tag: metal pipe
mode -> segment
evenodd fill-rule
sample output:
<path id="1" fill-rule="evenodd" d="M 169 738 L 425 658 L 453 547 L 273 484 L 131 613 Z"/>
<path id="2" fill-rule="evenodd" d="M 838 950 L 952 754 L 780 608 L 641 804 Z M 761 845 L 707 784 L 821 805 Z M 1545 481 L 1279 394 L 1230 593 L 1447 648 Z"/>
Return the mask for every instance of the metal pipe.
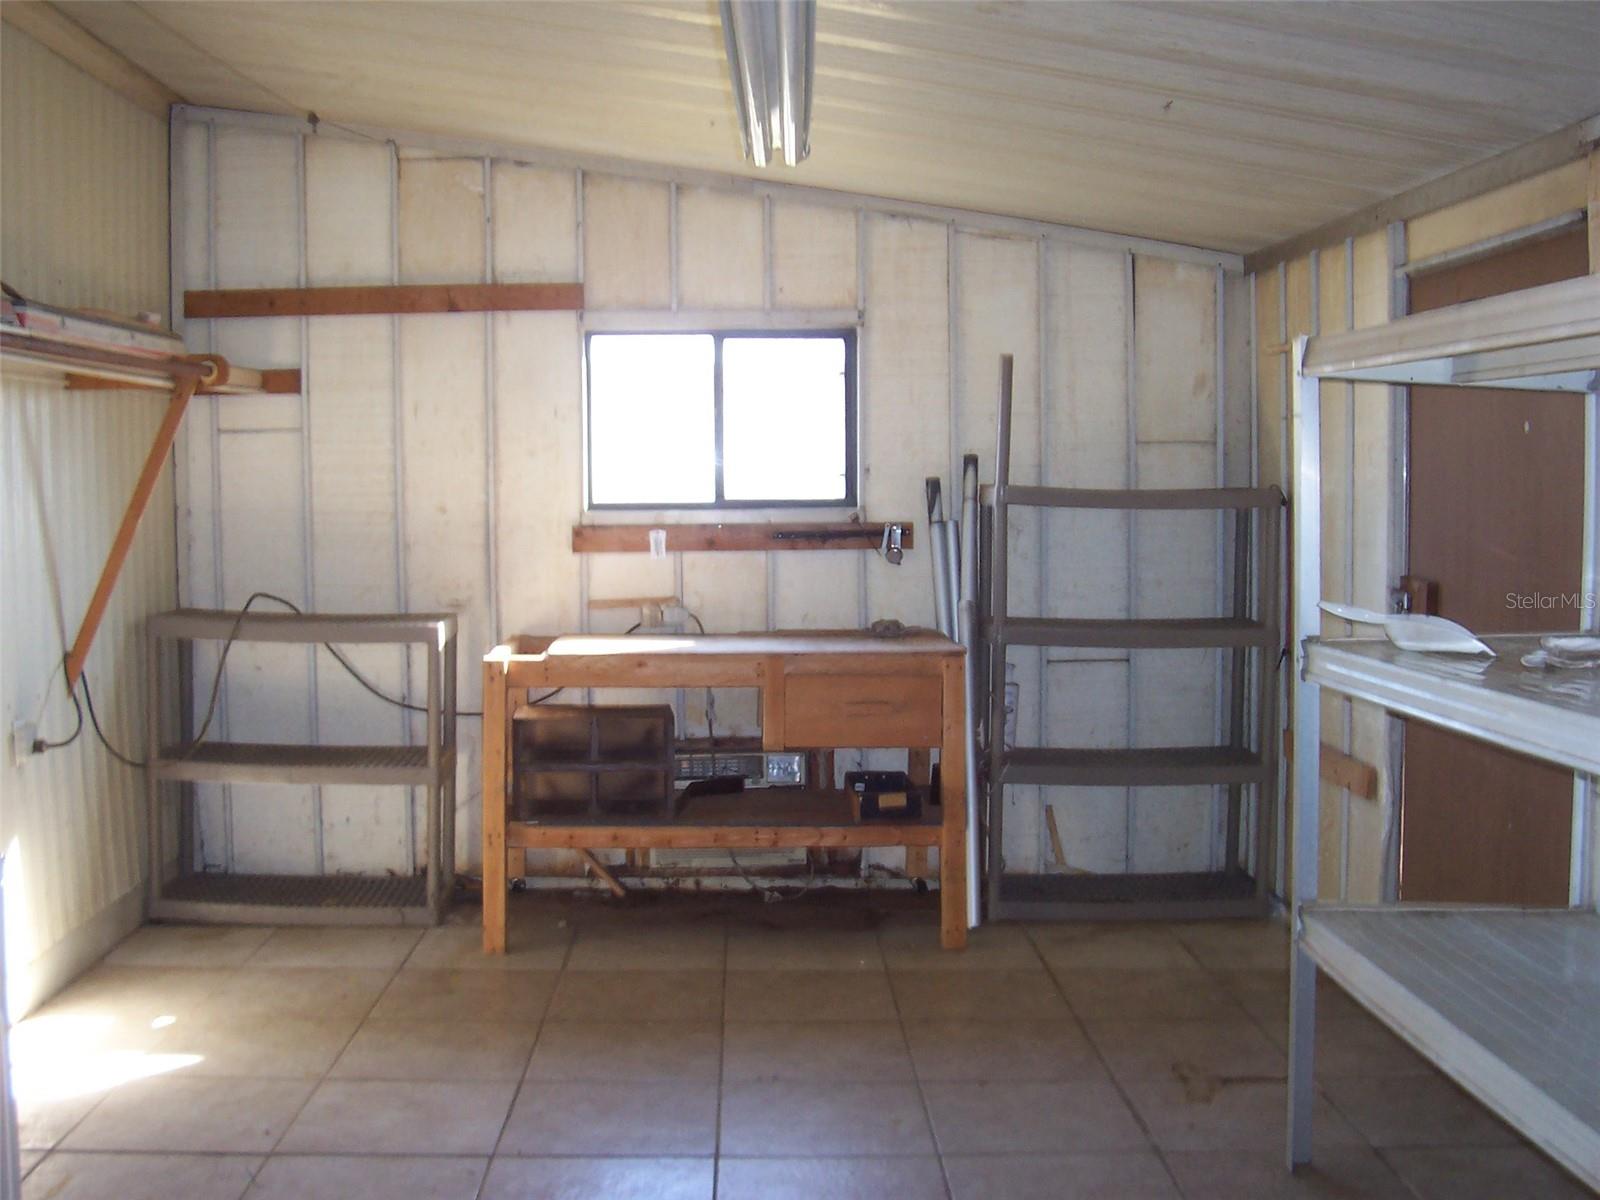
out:
<path id="1" fill-rule="evenodd" d="M 964 734 L 967 748 L 965 781 L 967 813 L 966 847 L 967 925 L 974 929 L 981 923 L 980 896 L 981 863 L 978 812 L 978 751 L 976 734 L 978 691 L 977 655 L 980 633 L 977 617 L 979 588 L 978 551 L 978 456 L 970 453 L 963 458 L 960 544 L 958 627 L 961 641 L 966 650 L 964 672 L 967 703 Z"/>

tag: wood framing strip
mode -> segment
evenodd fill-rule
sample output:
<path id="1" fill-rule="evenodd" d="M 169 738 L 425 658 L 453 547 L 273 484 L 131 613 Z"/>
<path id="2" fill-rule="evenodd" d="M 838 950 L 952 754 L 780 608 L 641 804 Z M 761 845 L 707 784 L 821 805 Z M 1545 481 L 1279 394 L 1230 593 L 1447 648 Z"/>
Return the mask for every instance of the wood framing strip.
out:
<path id="1" fill-rule="evenodd" d="M 70 391 L 149 390 L 169 390 L 169 384 L 154 380 L 148 383 L 137 383 L 130 380 L 106 380 L 80 373 L 68 372 L 65 377 L 65 388 Z M 301 371 L 297 368 L 259 370 L 261 387 L 251 390 L 257 394 L 281 394 L 298 395 L 301 388 Z M 248 394 L 231 387 L 216 388 L 208 386 L 199 386 L 196 395 L 229 395 Z"/>
<path id="2" fill-rule="evenodd" d="M 584 305 L 584 288 L 578 283 L 487 284 L 459 284 L 250 289 L 185 292 L 184 316 L 191 319 L 417 314 L 516 311 L 580 311 Z"/>
<path id="3" fill-rule="evenodd" d="M 507 846 L 544 849 L 559 848 L 581 850 L 630 848 L 663 849 L 764 849 L 768 848 L 933 846 L 941 844 L 941 827 L 930 823 L 837 825 L 755 825 L 666 823 L 658 825 L 556 825 L 509 822 L 504 833 Z"/>
<path id="4" fill-rule="evenodd" d="M 1379 796 L 1379 773 L 1377 768 L 1324 741 L 1321 748 L 1320 775 L 1323 780 L 1369 800 L 1377 800 Z M 1283 754 L 1286 762 L 1293 759 L 1293 738 L 1291 729 L 1284 729 L 1283 734 Z"/>
<path id="5" fill-rule="evenodd" d="M 885 525 L 898 524 L 902 531 L 902 548 L 913 549 L 913 524 L 906 522 L 776 524 L 762 523 L 573 525 L 572 548 L 575 553 L 648 553 L 651 530 L 664 529 L 666 553 L 714 551 L 778 551 L 875 549 L 881 545 Z"/>
<path id="6" fill-rule="evenodd" d="M 196 380 L 188 377 L 178 382 L 173 390 L 165 413 L 151 446 L 74 642 L 66 661 L 68 690 L 74 688 L 81 675 L 92 644 L 143 514 L 165 466 L 188 403 L 195 393 Z"/>

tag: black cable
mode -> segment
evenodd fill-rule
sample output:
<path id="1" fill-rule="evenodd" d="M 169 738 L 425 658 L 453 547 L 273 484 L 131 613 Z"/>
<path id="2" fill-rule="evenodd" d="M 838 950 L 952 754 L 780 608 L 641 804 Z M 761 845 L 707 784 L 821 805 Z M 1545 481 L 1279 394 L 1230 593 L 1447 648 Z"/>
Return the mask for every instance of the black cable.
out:
<path id="1" fill-rule="evenodd" d="M 93 729 L 104 748 L 114 758 L 126 766 L 141 769 L 147 766 L 146 762 L 133 759 L 119 751 L 108 739 L 99 722 L 92 696 L 92 691 L 87 674 L 85 671 L 80 677 L 84 692 L 84 697 Z"/>
<path id="2" fill-rule="evenodd" d="M 192 755 L 208 734 L 216 713 L 225 664 L 245 617 L 257 600 L 271 600 L 299 615 L 304 611 L 291 601 L 272 593 L 257 591 L 250 595 L 234 618 L 214 672 L 204 717 L 199 730 L 188 746 L 185 757 Z M 367 691 L 384 702 L 407 711 L 426 714 L 428 709 L 388 695 L 371 682 L 332 644 L 322 643 L 323 648 Z M 84 671 L 80 676 L 89 713 L 89 721 L 102 745 L 116 759 L 129 767 L 142 768 L 148 764 L 123 754 L 108 739 L 99 723 L 87 675 Z M 56 742 L 37 737 L 30 748 L 36 754 L 71 746 L 79 737 L 84 729 L 84 705 L 79 702 L 75 689 L 69 686 L 68 697 L 74 706 L 76 722 L 73 732 L 65 739 Z M 566 689 L 557 688 L 528 702 L 539 705 Z M 482 711 L 457 711 L 457 717 L 481 718 Z"/>

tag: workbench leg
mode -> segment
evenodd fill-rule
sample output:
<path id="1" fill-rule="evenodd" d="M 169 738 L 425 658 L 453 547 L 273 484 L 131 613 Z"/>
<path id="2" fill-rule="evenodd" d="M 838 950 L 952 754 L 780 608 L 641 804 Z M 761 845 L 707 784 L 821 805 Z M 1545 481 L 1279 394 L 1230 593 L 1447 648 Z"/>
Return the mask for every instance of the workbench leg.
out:
<path id="1" fill-rule="evenodd" d="M 508 779 L 507 707 L 506 670 L 505 663 L 485 660 L 482 699 L 483 840 L 482 871 L 483 950 L 487 954 L 502 954 L 506 951 L 507 867 L 506 829 L 509 798 Z"/>
<path id="2" fill-rule="evenodd" d="M 940 796 L 943 814 L 940 854 L 941 926 L 941 945 L 947 949 L 964 949 L 967 940 L 966 863 L 966 829 L 967 809 L 965 793 L 966 767 L 966 692 L 963 664 L 960 659 L 946 660 L 943 670 L 942 737 L 940 761 Z"/>
<path id="3" fill-rule="evenodd" d="M 908 763 L 907 774 L 914 785 L 927 787 L 931 780 L 931 750 L 924 748 L 911 748 L 908 752 Z M 910 846 L 905 849 L 905 872 L 907 877 L 914 880 L 930 878 L 928 846 Z"/>

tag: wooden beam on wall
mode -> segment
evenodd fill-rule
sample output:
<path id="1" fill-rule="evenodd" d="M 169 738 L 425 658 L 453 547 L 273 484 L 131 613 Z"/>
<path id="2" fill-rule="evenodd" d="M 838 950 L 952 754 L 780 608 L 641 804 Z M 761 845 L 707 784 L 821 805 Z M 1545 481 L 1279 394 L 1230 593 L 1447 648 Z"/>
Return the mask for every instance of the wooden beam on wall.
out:
<path id="1" fill-rule="evenodd" d="M 1586 157 L 1600 139 L 1600 113 L 1540 138 L 1438 178 L 1296 236 L 1245 256 L 1245 273 L 1258 273 L 1326 246 L 1432 212 Z"/>
<path id="2" fill-rule="evenodd" d="M 533 284 L 458 284 L 252 289 L 185 292 L 184 316 L 197 319 L 453 313 L 476 312 L 582 310 L 585 301 L 582 283 L 537 283 Z"/>
<path id="3" fill-rule="evenodd" d="M 0 19 L 22 32 L 140 108 L 165 119 L 172 105 L 184 103 L 184 98 L 65 16 L 54 5 L 38 0 L 8 0 L 0 6 Z"/>
<path id="4" fill-rule="evenodd" d="M 1319 769 L 1321 779 L 1369 800 L 1377 800 L 1379 795 L 1379 780 L 1377 768 L 1324 741 L 1321 747 Z M 1293 761 L 1293 739 L 1291 730 L 1285 729 L 1283 733 L 1284 761 Z"/>
<path id="5" fill-rule="evenodd" d="M 261 386 L 248 393 L 229 388 L 217 389 L 202 385 L 197 388 L 196 395 L 265 394 L 299 395 L 301 384 L 301 372 L 297 367 L 259 370 Z M 169 391 L 171 386 L 166 382 L 154 380 L 147 384 L 124 381 L 110 381 L 83 374 L 68 372 L 65 377 L 65 388 L 70 391 L 106 391 L 123 389 Z"/>
<path id="6" fill-rule="evenodd" d="M 763 523 L 728 524 L 574 525 L 572 529 L 572 548 L 575 553 L 646 553 L 650 550 L 649 537 L 652 530 L 664 529 L 666 553 L 713 551 L 778 551 L 874 549 L 880 546 L 886 524 L 898 524 L 902 530 L 902 549 L 913 549 L 913 525 L 908 522 L 775 524 Z"/>

